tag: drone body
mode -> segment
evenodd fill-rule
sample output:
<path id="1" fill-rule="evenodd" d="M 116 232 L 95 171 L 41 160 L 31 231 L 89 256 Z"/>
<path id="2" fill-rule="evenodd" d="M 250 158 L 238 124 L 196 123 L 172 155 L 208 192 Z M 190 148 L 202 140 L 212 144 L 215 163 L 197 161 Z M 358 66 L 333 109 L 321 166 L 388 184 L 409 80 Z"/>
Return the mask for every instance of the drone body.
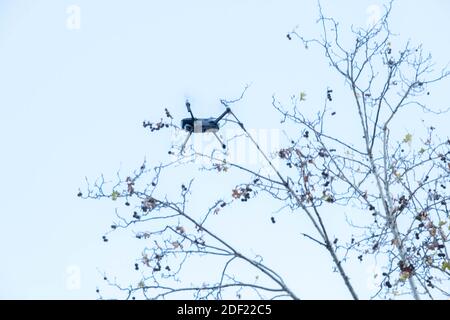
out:
<path id="1" fill-rule="evenodd" d="M 186 144 L 188 141 L 192 133 L 205 133 L 212 132 L 216 137 L 219 141 L 225 150 L 226 146 L 220 139 L 215 132 L 219 131 L 219 121 L 232 111 L 228 107 L 218 118 L 198 118 L 194 117 L 190 107 L 190 103 L 186 100 L 186 105 L 187 109 L 191 116 L 190 118 L 186 118 L 182 119 L 181 124 L 181 128 L 189 133 L 185 141 L 182 146 L 180 154 L 182 153 Z"/>
<path id="2" fill-rule="evenodd" d="M 215 118 L 197 119 L 188 118 L 184 118 L 181 123 L 181 127 L 185 130 L 189 132 L 195 133 L 216 132 L 219 130 L 219 126 Z"/>

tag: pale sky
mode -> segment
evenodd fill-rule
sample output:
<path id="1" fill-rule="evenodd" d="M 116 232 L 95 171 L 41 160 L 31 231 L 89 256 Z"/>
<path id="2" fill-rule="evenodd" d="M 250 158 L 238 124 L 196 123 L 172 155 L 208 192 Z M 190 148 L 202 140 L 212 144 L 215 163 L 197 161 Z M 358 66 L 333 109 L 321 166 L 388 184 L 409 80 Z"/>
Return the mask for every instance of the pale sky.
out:
<path id="1" fill-rule="evenodd" d="M 332 72 L 320 51 L 305 50 L 299 42 L 286 40 L 286 33 L 297 27 L 306 36 L 317 36 L 321 30 L 315 23 L 318 13 L 316 1 L 184 0 L 160 1 L 89 0 L 79 1 L 53 0 L 0 0 L 0 172 L 2 180 L 0 210 L 0 298 L 63 299 L 96 298 L 95 288 L 103 285 L 99 270 L 123 279 L 138 279 L 132 268 L 142 249 L 142 244 L 128 234 L 114 236 L 107 245 L 100 238 L 114 219 L 115 203 L 81 200 L 76 197 L 79 187 L 85 187 L 85 176 L 92 180 L 102 174 L 113 180 L 118 170 L 128 172 L 140 166 L 144 158 L 153 165 L 169 160 L 170 133 L 151 135 L 141 125 L 143 120 L 160 120 L 167 106 L 177 121 L 186 115 L 184 100 L 189 98 L 198 116 L 215 116 L 224 111 L 218 99 L 237 97 L 246 84 L 252 84 L 244 100 L 235 109 L 250 129 L 279 133 L 280 121 L 271 104 L 272 93 L 287 103 L 290 96 L 304 90 L 312 101 L 322 101 L 321 95 L 327 86 L 342 85 L 343 81 Z M 215 222 L 216 228 L 244 251 L 265 256 L 267 263 L 286 277 L 287 284 L 303 298 L 350 298 L 341 279 L 331 271 L 331 263 L 325 252 L 298 235 L 303 226 L 286 214 L 273 226 L 268 219 L 280 205 L 263 199 L 231 212 L 231 216 Z M 390 27 L 401 41 L 411 40 L 423 44 L 439 67 L 449 63 L 450 2 L 444 0 L 418 1 L 397 0 L 394 4 Z M 322 0 L 324 12 L 347 24 L 364 26 L 369 18 L 369 5 L 383 5 L 383 1 L 340 1 Z M 350 267 L 349 271 L 362 298 L 370 297 L 371 264 Z M 198 182 L 197 193 L 215 196 L 210 190 L 228 191 L 221 180 L 207 176 L 207 187 Z M 430 103 L 448 108 L 450 102 L 442 85 L 434 90 Z M 70 5 L 80 9 L 80 27 L 68 24 Z M 192 200 L 194 211 L 209 207 L 199 197 Z M 80 276 L 79 286 L 73 287 L 68 280 L 74 272 Z M 406 119 L 400 132 L 415 131 L 407 123 L 417 119 Z M 193 167 L 177 183 L 189 176 L 200 176 L 199 171 Z M 346 105 L 335 104 L 334 108 L 341 111 Z M 167 181 L 162 190 L 172 188 Z M 285 143 L 280 132 L 279 141 Z M 328 286 L 317 287 L 318 282 Z M 239 222 L 233 225 L 228 219 Z M 449 122 L 444 118 L 441 125 Z"/>

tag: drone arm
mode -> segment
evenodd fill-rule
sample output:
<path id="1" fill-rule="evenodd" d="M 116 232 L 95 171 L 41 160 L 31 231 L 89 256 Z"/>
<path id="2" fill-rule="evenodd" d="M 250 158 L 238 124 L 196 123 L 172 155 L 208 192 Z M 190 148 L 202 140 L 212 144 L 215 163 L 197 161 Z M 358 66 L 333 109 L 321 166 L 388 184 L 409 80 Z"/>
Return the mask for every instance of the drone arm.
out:
<path id="1" fill-rule="evenodd" d="M 222 119 L 229 113 L 231 112 L 231 109 L 227 107 L 226 110 L 214 121 L 217 123 Z"/>
<path id="2" fill-rule="evenodd" d="M 192 119 L 196 119 L 195 118 L 191 110 L 189 101 L 186 101 L 186 105 L 187 109 L 190 114 Z"/>

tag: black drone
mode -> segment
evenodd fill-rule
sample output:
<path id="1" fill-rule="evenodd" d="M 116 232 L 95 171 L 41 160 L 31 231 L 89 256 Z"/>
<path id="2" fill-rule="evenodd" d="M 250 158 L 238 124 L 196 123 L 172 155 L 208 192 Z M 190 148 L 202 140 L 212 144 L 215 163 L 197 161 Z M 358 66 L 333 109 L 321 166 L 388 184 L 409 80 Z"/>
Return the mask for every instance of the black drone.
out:
<path id="1" fill-rule="evenodd" d="M 181 124 L 181 128 L 187 131 L 188 135 L 185 140 L 183 144 L 180 152 L 182 153 L 192 133 L 203 133 L 212 132 L 225 150 L 226 146 L 219 138 L 216 133 L 219 129 L 219 121 L 223 119 L 225 116 L 231 112 L 231 109 L 227 107 L 225 111 L 217 118 L 195 118 L 191 110 L 189 101 L 186 101 L 186 107 L 191 116 L 190 118 L 186 118 L 182 119 Z"/>

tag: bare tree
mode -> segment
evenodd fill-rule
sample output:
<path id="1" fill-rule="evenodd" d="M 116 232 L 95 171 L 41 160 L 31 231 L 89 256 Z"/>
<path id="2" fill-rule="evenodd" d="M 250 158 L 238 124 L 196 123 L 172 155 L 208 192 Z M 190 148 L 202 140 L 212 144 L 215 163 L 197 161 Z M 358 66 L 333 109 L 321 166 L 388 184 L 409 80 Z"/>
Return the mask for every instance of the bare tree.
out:
<path id="1" fill-rule="evenodd" d="M 262 257 L 243 254 L 242 250 L 208 226 L 210 217 L 228 208 L 233 203 L 266 194 L 289 209 L 307 216 L 313 229 L 303 229 L 302 234 L 330 256 L 333 266 L 353 299 L 358 299 L 358 295 L 344 267 L 344 262 L 361 261 L 369 256 L 376 257 L 383 270 L 375 297 L 388 298 L 397 295 L 406 295 L 415 299 L 449 296 L 450 261 L 448 256 L 449 222 L 447 183 L 450 177 L 450 139 L 440 138 L 434 127 L 428 125 L 422 140 L 408 133 L 400 138 L 396 130 L 404 115 L 412 110 L 440 115 L 446 112 L 428 107 L 422 100 L 429 94 L 429 87 L 450 75 L 446 68 L 435 73 L 430 55 L 425 55 L 421 46 L 414 46 L 409 42 L 398 52 L 394 52 L 391 43 L 395 37 L 387 24 L 391 9 L 390 3 L 381 19 L 368 29 L 351 29 L 353 44 L 345 46 L 340 39 L 342 34 L 336 21 L 324 15 L 319 4 L 319 21 L 322 37 L 309 39 L 294 30 L 287 35 L 288 40 L 298 40 L 307 48 L 316 45 L 323 50 L 330 67 L 344 79 L 353 101 L 350 106 L 358 119 L 357 125 L 360 135 L 348 141 L 328 125 L 336 112 L 329 112 L 334 93 L 332 88 L 324 90 L 324 104 L 314 117 L 307 117 L 300 109 L 305 97 L 303 93 L 292 99 L 292 106 L 285 106 L 273 95 L 272 106 L 280 112 L 283 126 L 293 125 L 299 134 L 291 136 L 288 144 L 273 155 L 266 153 L 232 110 L 226 121 L 239 127 L 245 138 L 252 142 L 271 170 L 270 174 L 227 160 L 223 151 L 216 149 L 206 155 L 192 148 L 181 154 L 172 147 L 173 161 L 149 169 L 146 163 L 124 179 L 119 174 L 116 184 L 107 184 L 103 177 L 78 196 L 86 198 L 125 199 L 125 204 L 134 213 L 129 219 L 116 212 L 117 220 L 103 239 L 108 242 L 109 233 L 139 225 L 142 230 L 133 235 L 138 238 L 151 240 L 152 246 L 146 246 L 135 268 L 143 268 L 141 281 L 136 285 L 124 285 L 108 280 L 109 284 L 125 292 L 128 299 L 140 292 L 145 298 L 156 299 L 192 292 L 194 298 L 250 297 L 272 299 L 285 297 L 297 299 L 302 296 L 293 292 L 277 272 L 264 263 Z M 170 198 L 155 189 L 161 182 L 161 172 L 177 166 L 185 166 L 200 158 L 206 161 L 199 169 L 224 172 L 232 168 L 242 172 L 241 180 L 230 193 L 217 200 L 203 213 L 188 207 L 187 202 L 194 189 L 191 183 L 181 184 L 178 198 Z M 217 278 L 209 282 L 191 283 L 180 281 L 180 275 L 190 262 L 200 257 L 220 267 Z M 337 233 L 325 218 L 329 212 L 339 216 L 352 232 L 339 237 L 330 236 Z M 144 127 L 153 132 L 163 129 L 180 131 L 166 108 L 166 119 L 156 123 L 144 122 Z M 220 100 L 224 107 L 233 109 L 233 105 L 243 99 L 247 87 L 237 100 Z M 274 156 L 286 164 L 282 169 L 274 164 Z M 351 208 L 351 213 L 343 214 L 341 208 Z"/>
<path id="2" fill-rule="evenodd" d="M 450 140 L 441 141 L 434 132 L 434 127 L 430 126 L 426 135 L 417 146 L 407 148 L 412 142 L 412 135 L 408 132 L 401 141 L 390 139 L 402 118 L 416 108 L 428 113 L 443 114 L 447 111 L 429 109 L 421 98 L 429 94 L 429 86 L 449 76 L 448 69 L 434 73 L 431 55 L 425 55 L 421 46 L 414 46 L 409 42 L 397 53 L 390 47 L 394 37 L 389 28 L 388 20 L 392 4 L 391 2 L 382 18 L 372 28 L 353 30 L 354 46 L 347 49 L 341 44 L 338 23 L 333 19 L 324 16 L 320 7 L 320 23 L 322 27 L 322 39 L 307 39 L 294 30 L 289 36 L 299 38 L 305 46 L 316 44 L 322 48 L 329 63 L 344 79 L 353 97 L 354 110 L 358 116 L 363 145 L 354 147 L 359 141 L 348 141 L 327 133 L 328 103 L 332 101 L 332 89 L 327 91 L 324 107 L 315 119 L 306 119 L 293 106 L 293 112 L 285 111 L 274 98 L 273 104 L 286 118 L 306 128 L 312 133 L 314 140 L 302 144 L 310 152 L 294 159 L 304 171 L 304 176 L 320 177 L 319 170 L 328 188 L 322 191 L 328 200 L 338 204 L 349 205 L 372 212 L 373 219 L 372 223 L 363 222 L 359 229 L 364 230 L 359 239 L 353 238 L 349 244 L 338 246 L 348 252 L 357 250 L 361 252 L 360 259 L 366 254 L 382 255 L 385 265 L 384 280 L 379 292 L 409 293 L 417 300 L 422 294 L 432 298 L 432 290 L 448 295 L 448 254 L 447 250 L 449 230 L 446 225 L 449 215 L 447 207 L 449 196 L 445 191 L 450 169 L 449 160 Z M 311 203 L 314 208 L 320 204 L 319 195 L 312 197 Z M 313 185 L 310 178 L 304 186 L 307 193 L 312 191 Z M 403 288 L 404 281 L 408 283 L 409 291 Z M 314 159 L 313 165 L 303 160 Z"/>

